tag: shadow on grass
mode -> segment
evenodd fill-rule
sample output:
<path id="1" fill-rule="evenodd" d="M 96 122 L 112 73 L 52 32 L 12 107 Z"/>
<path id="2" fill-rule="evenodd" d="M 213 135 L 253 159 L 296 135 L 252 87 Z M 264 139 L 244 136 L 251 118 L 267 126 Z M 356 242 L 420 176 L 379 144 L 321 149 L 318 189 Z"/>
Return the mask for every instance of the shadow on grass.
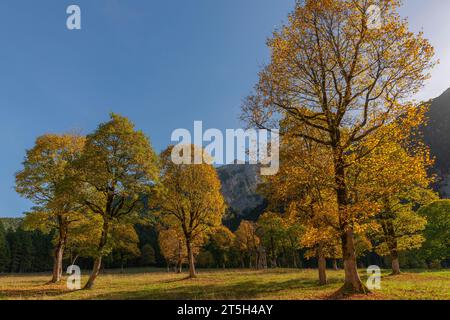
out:
<path id="1" fill-rule="evenodd" d="M 208 272 L 204 278 L 201 274 L 197 279 L 190 279 L 186 276 L 173 279 L 162 279 L 148 283 L 143 282 L 140 288 L 133 287 L 128 290 L 124 287 L 114 289 L 108 292 L 106 287 L 99 287 L 97 293 L 95 288 L 84 298 L 94 300 L 168 300 L 203 299 L 207 300 L 230 299 L 238 300 L 243 299 L 256 299 L 271 296 L 283 298 L 285 292 L 290 296 L 294 295 L 306 299 L 327 299 L 327 295 L 341 282 L 341 278 L 330 278 L 328 285 L 320 287 L 316 279 L 298 275 L 290 279 L 268 279 L 263 277 L 286 272 L 282 270 L 275 270 L 261 274 L 261 279 L 224 279 L 227 283 L 220 283 L 220 278 L 211 277 Z M 59 285 L 39 285 L 26 288 L 12 288 L 3 292 L 3 298 L 10 299 L 39 299 L 40 295 L 57 299 L 76 298 L 78 294 L 70 297 L 65 296 L 74 293 Z M 111 275 L 116 273 L 107 273 Z"/>
<path id="2" fill-rule="evenodd" d="M 320 291 L 325 289 L 329 286 L 319 286 L 317 281 L 304 279 L 294 279 L 285 281 L 258 282 L 253 280 L 236 283 L 228 285 L 218 285 L 212 284 L 196 285 L 194 280 L 184 280 L 185 282 L 181 284 L 181 280 L 176 280 L 172 282 L 180 282 L 179 286 L 175 288 L 152 288 L 136 291 L 126 291 L 114 292 L 98 295 L 90 298 L 101 300 L 107 299 L 122 300 L 198 300 L 232 299 L 235 300 L 264 298 L 265 296 L 287 290 L 306 290 Z M 340 282 L 337 280 L 331 280 L 329 285 Z"/>
<path id="3" fill-rule="evenodd" d="M 2 295 L 2 299 L 35 299 L 43 296 L 50 297 L 60 297 L 64 295 L 68 294 L 72 292 L 62 288 L 41 287 L 37 288 L 17 289 L 7 290 L 3 290 Z"/>

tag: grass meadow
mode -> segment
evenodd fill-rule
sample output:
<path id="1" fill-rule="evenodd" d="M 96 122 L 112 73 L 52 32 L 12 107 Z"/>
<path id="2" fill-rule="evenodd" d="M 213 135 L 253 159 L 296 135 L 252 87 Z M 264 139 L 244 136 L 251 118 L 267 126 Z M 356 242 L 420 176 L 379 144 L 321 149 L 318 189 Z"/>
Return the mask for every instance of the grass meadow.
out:
<path id="1" fill-rule="evenodd" d="M 119 300 L 131 299 L 136 300 L 216 300 L 239 299 L 260 300 L 315 300 L 334 299 L 333 294 L 340 288 L 343 278 L 343 271 L 328 271 L 329 284 L 325 286 L 318 286 L 317 279 L 317 270 L 278 269 L 257 271 L 253 270 L 199 270 L 198 279 L 187 279 L 185 274 L 173 274 L 161 269 L 130 269 L 123 272 L 116 270 L 107 270 L 99 277 L 94 289 L 90 290 L 71 291 L 67 289 L 65 278 L 61 284 L 55 285 L 47 284 L 50 274 L 42 274 L 0 275 L 0 299 L 25 300 L 106 300 L 110 299 Z M 428 271 L 418 270 L 408 271 L 398 276 L 390 276 L 388 269 L 382 273 L 381 290 L 377 290 L 368 295 L 360 295 L 354 296 L 348 299 L 387 300 L 450 300 L 450 271 Z M 360 273 L 366 282 L 365 272 L 361 269 Z M 83 284 L 87 279 L 87 271 L 82 278 Z"/>

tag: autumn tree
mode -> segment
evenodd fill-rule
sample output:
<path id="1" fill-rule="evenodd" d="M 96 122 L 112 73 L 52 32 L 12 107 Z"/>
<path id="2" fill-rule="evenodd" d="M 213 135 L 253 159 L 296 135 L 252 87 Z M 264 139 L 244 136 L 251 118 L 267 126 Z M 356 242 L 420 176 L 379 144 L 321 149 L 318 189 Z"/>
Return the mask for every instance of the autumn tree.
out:
<path id="1" fill-rule="evenodd" d="M 173 229 L 164 229 L 159 232 L 158 238 L 158 242 L 160 249 L 161 253 L 166 261 L 168 272 L 171 265 L 174 265 L 177 272 L 180 273 L 182 272 L 182 267 L 183 263 L 187 260 L 186 245 L 185 246 L 184 238 L 181 233 Z"/>
<path id="2" fill-rule="evenodd" d="M 288 220 L 299 229 L 299 245 L 308 249 L 306 258 L 316 258 L 318 262 L 319 283 L 323 285 L 327 283 L 326 270 L 326 258 L 337 258 L 340 254 L 340 250 L 336 250 L 336 246 L 340 244 L 338 226 L 337 206 L 333 188 L 333 165 L 327 148 L 322 145 L 298 136 L 290 134 L 299 130 L 292 130 L 297 125 L 288 118 L 284 118 L 280 123 L 282 135 L 280 147 L 281 166 L 277 175 L 265 177 L 264 182 L 260 188 L 261 192 L 265 195 L 269 202 L 270 209 L 283 213 Z M 320 132 L 310 132 L 311 135 L 320 136 Z"/>
<path id="3" fill-rule="evenodd" d="M 225 268 L 230 261 L 230 252 L 232 245 L 234 241 L 234 235 L 229 229 L 224 226 L 219 226 L 212 229 L 209 234 L 207 243 L 206 248 L 212 255 L 214 259 L 218 266 Z"/>
<path id="4" fill-rule="evenodd" d="M 102 232 L 102 220 L 100 216 L 88 211 L 87 211 L 78 219 L 71 224 L 71 232 L 66 244 L 66 258 L 68 258 L 71 264 L 74 265 L 80 257 L 89 258 L 96 255 L 97 251 L 98 241 Z"/>
<path id="5" fill-rule="evenodd" d="M 375 217 L 378 228 L 372 233 L 377 243 L 377 251 L 381 256 L 390 255 L 393 274 L 400 274 L 399 252 L 419 248 L 424 240 L 422 232 L 425 228 L 426 220 L 416 213 L 417 207 L 428 204 L 437 198 L 430 186 L 433 180 L 428 174 L 428 170 L 432 164 L 427 147 L 423 146 L 418 140 L 413 143 L 403 139 L 398 138 L 403 136 L 391 125 L 383 129 L 388 131 L 389 140 L 376 147 L 370 155 L 358 161 L 353 170 L 356 174 L 354 181 L 361 192 L 360 196 L 370 199 L 378 203 L 379 210 Z M 378 138 L 375 143 L 380 143 Z"/>
<path id="6" fill-rule="evenodd" d="M 156 262 L 155 251 L 151 244 L 145 244 L 141 249 L 141 261 L 142 265 L 147 266 L 151 266 L 155 264 Z"/>
<path id="7" fill-rule="evenodd" d="M 143 208 L 142 197 L 150 193 L 158 177 L 158 162 L 149 140 L 142 131 L 135 130 L 134 125 L 126 118 L 116 114 L 111 114 L 110 121 L 100 124 L 95 132 L 87 136 L 82 156 L 76 163 L 75 167 L 78 172 L 78 179 L 85 184 L 87 190 L 79 195 L 82 202 L 96 215 L 100 217 L 102 226 L 100 238 L 98 240 L 95 256 L 93 269 L 89 279 L 85 286 L 85 290 L 92 288 L 101 268 L 102 259 L 111 249 L 111 233 L 118 225 L 133 223 Z"/>
<path id="8" fill-rule="evenodd" d="M 420 251 L 420 255 L 424 258 L 429 266 L 433 263 L 437 262 L 439 263 L 443 260 L 450 258 L 450 200 L 444 200 L 436 201 L 421 208 L 420 207 L 419 214 L 427 220 L 427 225 L 424 231 L 424 235 L 426 239 Z"/>
<path id="9" fill-rule="evenodd" d="M 205 268 L 209 268 L 213 267 L 215 261 L 214 260 L 213 254 L 211 252 L 204 248 L 202 248 L 199 253 L 197 257 L 197 264 Z"/>
<path id="10" fill-rule="evenodd" d="M 342 293 L 368 292 L 360 279 L 357 270 L 354 238 L 355 233 L 354 223 L 356 211 L 349 209 L 348 178 L 347 173 L 355 158 L 364 158 L 371 151 L 358 146 L 384 126 L 405 113 L 412 104 L 407 100 L 421 88 L 424 82 L 429 76 L 428 72 L 433 65 L 434 49 L 422 35 L 409 32 L 407 21 L 401 19 L 398 13 L 399 0 L 382 0 L 377 2 L 381 12 L 382 22 L 379 27 L 373 28 L 370 10 L 371 0 L 306 0 L 298 2 L 286 25 L 276 31 L 268 43 L 272 54 L 270 63 L 260 72 L 260 78 L 253 95 L 247 98 L 243 106 L 243 119 L 255 126 L 270 129 L 278 127 L 280 116 L 290 117 L 302 130 L 292 133 L 329 148 L 332 161 L 335 195 L 338 207 L 339 230 L 341 239 L 345 273 L 345 280 Z M 310 134 L 311 129 L 321 132 L 320 136 Z"/>
<path id="11" fill-rule="evenodd" d="M 258 226 L 258 234 L 261 239 L 262 243 L 266 249 L 268 254 L 270 266 L 273 268 L 290 265 L 297 269 L 298 265 L 298 251 L 301 247 L 299 242 L 303 232 L 303 227 L 296 220 L 287 216 L 283 217 L 280 213 L 266 212 L 259 217 L 257 222 Z M 289 260 L 292 264 L 288 264 Z"/>
<path id="12" fill-rule="evenodd" d="M 122 272 L 128 260 L 138 257 L 142 254 L 138 246 L 139 239 L 133 224 L 114 224 L 112 228 L 111 233 L 110 245 L 112 249 L 111 257 L 113 261 L 117 261 L 120 265 Z"/>
<path id="13" fill-rule="evenodd" d="M 184 236 L 188 257 L 190 278 L 196 277 L 196 275 L 193 246 L 197 242 L 205 235 L 210 228 L 220 225 L 222 217 L 225 211 L 225 204 L 224 199 L 221 193 L 221 184 L 216 172 L 215 168 L 206 161 L 208 157 L 200 146 L 187 145 L 180 149 L 175 149 L 171 146 L 161 154 L 162 170 L 161 182 L 162 187 L 158 195 L 158 207 L 162 214 L 170 221 L 169 225 L 180 230 Z M 175 163 L 172 158 L 173 152 L 186 160 L 181 163 Z M 202 160 L 196 164 L 198 154 Z"/>
<path id="14" fill-rule="evenodd" d="M 259 269 L 262 264 L 261 262 L 263 257 L 261 256 L 262 252 L 261 248 L 262 246 L 261 240 L 258 234 L 258 225 L 254 222 L 243 220 L 240 224 L 238 228 L 235 233 L 235 244 L 239 250 L 241 254 L 241 265 L 244 266 L 244 258 L 247 258 L 248 262 L 248 266 L 251 268 Z"/>
<path id="15" fill-rule="evenodd" d="M 51 282 L 55 283 L 61 281 L 64 252 L 71 232 L 71 225 L 82 217 L 83 204 L 79 203 L 73 195 L 73 188 L 78 188 L 73 183 L 69 189 L 68 184 L 74 173 L 71 164 L 80 157 L 86 138 L 75 135 L 43 135 L 37 139 L 33 148 L 27 151 L 22 170 L 16 174 L 16 189 L 19 194 L 30 200 L 36 205 L 31 212 L 27 213 L 25 220 L 25 227 L 29 230 L 38 229 L 48 233 L 56 230 L 53 274 Z"/>
<path id="16" fill-rule="evenodd" d="M 260 236 L 262 241 L 264 245 L 268 251 L 270 266 L 275 269 L 278 266 L 277 259 L 279 255 L 279 251 L 285 246 L 287 240 L 287 226 L 285 222 L 281 216 L 275 213 L 267 212 L 260 216 L 257 222 L 260 228 Z"/>

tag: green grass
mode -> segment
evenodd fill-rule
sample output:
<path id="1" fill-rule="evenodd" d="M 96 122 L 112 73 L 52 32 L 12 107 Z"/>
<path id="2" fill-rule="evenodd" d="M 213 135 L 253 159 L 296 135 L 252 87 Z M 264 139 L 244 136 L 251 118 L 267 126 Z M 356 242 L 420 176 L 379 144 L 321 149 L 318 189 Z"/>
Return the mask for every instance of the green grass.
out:
<path id="1" fill-rule="evenodd" d="M 66 300 L 89 299 L 239 299 L 271 299 L 280 300 L 330 299 L 342 284 L 343 271 L 328 271 L 329 284 L 322 287 L 317 285 L 317 270 L 290 270 L 284 269 L 257 271 L 251 270 L 201 270 L 197 279 L 188 280 L 185 274 L 178 274 L 168 273 L 160 269 L 145 270 L 141 269 L 131 269 L 122 274 L 113 270 L 100 275 L 94 289 L 70 292 L 66 287 L 65 281 L 58 285 L 49 285 L 45 283 L 51 278 L 48 274 L 18 275 L 0 276 L 0 299 L 62 299 Z M 387 271 L 383 273 L 381 290 L 376 291 L 369 295 L 359 295 L 351 299 L 369 299 L 373 300 L 390 299 L 441 299 L 450 300 L 450 271 L 419 271 L 410 271 L 398 276 L 389 276 Z M 365 282 L 365 273 L 361 270 L 361 274 Z M 83 281 L 88 280 L 83 276 Z"/>

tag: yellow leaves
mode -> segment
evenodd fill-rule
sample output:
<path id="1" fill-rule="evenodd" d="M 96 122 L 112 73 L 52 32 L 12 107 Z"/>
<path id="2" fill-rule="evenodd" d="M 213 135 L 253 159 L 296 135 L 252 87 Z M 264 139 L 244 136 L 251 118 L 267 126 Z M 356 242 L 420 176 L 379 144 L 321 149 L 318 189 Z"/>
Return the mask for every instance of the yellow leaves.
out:
<path id="1" fill-rule="evenodd" d="M 138 247 L 139 242 L 139 238 L 137 234 L 133 224 L 115 224 L 112 229 L 111 236 L 111 241 L 110 245 L 115 249 L 128 256 L 140 256 L 140 251 Z"/>
<path id="2" fill-rule="evenodd" d="M 240 250 L 249 252 L 250 251 L 254 251 L 260 245 L 261 241 L 260 237 L 257 234 L 257 227 L 256 223 L 248 221 L 243 220 L 235 233 L 235 239 L 236 243 L 240 249 Z"/>
<path id="3" fill-rule="evenodd" d="M 70 135 L 46 135 L 38 137 L 33 148 L 27 151 L 22 170 L 16 174 L 16 189 L 18 193 L 34 202 L 36 205 L 45 205 L 55 199 L 58 188 L 63 184 L 65 179 L 70 175 L 68 165 L 72 163 L 80 154 L 84 146 L 85 138 L 80 136 Z"/>
<path id="4" fill-rule="evenodd" d="M 158 243 L 162 254 L 167 262 L 170 263 L 184 262 L 187 258 L 187 251 L 184 238 L 181 234 L 174 229 L 168 229 L 166 230 L 160 230 L 158 237 Z"/>
<path id="5" fill-rule="evenodd" d="M 25 231 L 39 230 L 47 234 L 54 228 L 57 227 L 56 219 L 52 214 L 48 212 L 38 211 L 34 211 L 26 214 L 23 225 Z"/>
<path id="6" fill-rule="evenodd" d="M 216 171 L 213 166 L 205 163 L 199 164 L 176 164 L 172 162 L 171 156 L 173 147 L 170 147 L 161 154 L 162 169 L 161 188 L 156 200 L 163 215 L 170 217 L 170 223 L 193 237 L 204 233 L 207 228 L 219 225 L 225 210 L 225 202 L 221 192 L 221 184 Z M 192 146 L 191 156 L 194 157 L 197 148 L 199 147 Z M 199 150 L 203 153 L 203 149 Z"/>

